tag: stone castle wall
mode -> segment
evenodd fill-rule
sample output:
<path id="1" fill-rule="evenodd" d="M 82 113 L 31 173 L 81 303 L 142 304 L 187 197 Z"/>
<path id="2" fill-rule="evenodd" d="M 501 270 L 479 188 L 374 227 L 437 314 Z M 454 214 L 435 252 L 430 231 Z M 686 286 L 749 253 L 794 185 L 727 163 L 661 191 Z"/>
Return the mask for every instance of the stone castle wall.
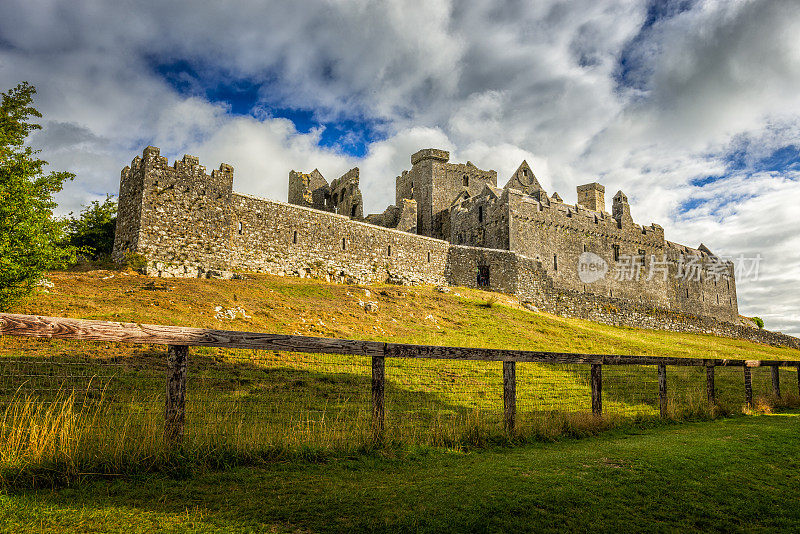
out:
<path id="1" fill-rule="evenodd" d="M 541 272 L 529 271 L 537 280 L 532 283 L 521 284 L 529 289 L 520 299 L 527 307 L 561 316 L 584 319 L 609 325 L 714 335 L 747 340 L 771 345 L 800 349 L 800 339 L 785 334 L 743 325 L 738 321 L 734 322 L 721 320 L 630 301 L 625 299 L 585 294 L 574 291 L 555 288 L 551 286 Z M 533 289 L 538 283 L 540 288 Z"/>
<path id="2" fill-rule="evenodd" d="M 283 275 L 316 276 L 331 280 L 370 283 L 387 281 L 410 284 L 444 284 L 448 247 L 447 242 L 352 220 L 345 216 L 234 193 L 231 205 L 231 213 L 238 230 L 231 237 L 227 259 L 231 268 Z"/>
<path id="3" fill-rule="evenodd" d="M 467 200 L 452 208 L 450 214 L 453 243 L 475 246 L 509 249 L 540 262 L 557 287 L 588 295 L 603 296 L 732 321 L 738 318 L 738 305 L 732 264 L 726 264 L 724 276 L 710 276 L 710 272 L 714 258 L 699 251 L 665 241 L 663 229 L 657 225 L 639 226 L 629 217 L 616 219 L 606 212 L 590 210 L 580 205 L 569 205 L 559 202 L 543 203 L 519 191 L 512 190 L 491 190 L 487 193 Z M 610 270 L 604 277 L 588 283 L 581 280 L 578 269 L 580 256 L 588 252 L 602 258 Z M 612 271 L 618 258 L 637 257 L 638 276 L 627 279 Z M 695 257 L 701 270 L 699 280 L 678 276 L 681 255 L 685 261 Z M 653 277 L 648 279 L 652 268 Z"/>
<path id="4" fill-rule="evenodd" d="M 170 166 L 156 148 L 149 147 L 122 172 L 114 257 L 120 260 L 127 251 L 146 257 L 149 273 L 164 276 L 224 276 L 234 269 L 357 283 L 448 284 L 487 289 L 512 294 L 542 310 L 561 315 L 585 318 L 605 323 L 741 336 L 763 342 L 794 345 L 795 338 L 738 326 L 728 307 L 715 307 L 716 296 L 729 297 L 735 305 L 735 285 L 720 281 L 715 287 L 709 279 L 690 287 L 686 305 L 673 305 L 686 288 L 650 281 L 647 288 L 624 289 L 618 282 L 602 281 L 590 289 L 576 282 L 574 267 L 583 248 L 610 260 L 612 245 L 619 242 L 622 253 L 670 254 L 674 257 L 689 250 L 665 241 L 659 226 L 641 227 L 629 221 L 620 228 L 616 220 L 605 214 L 596 219 L 591 211 L 556 203 L 546 206 L 518 192 L 493 189 L 494 195 L 480 195 L 461 203 L 451 233 L 469 233 L 461 244 L 353 220 L 345 215 L 233 193 L 233 168 L 224 164 L 209 174 L 196 158 L 188 156 Z M 405 186 L 409 187 L 417 172 L 407 172 Z M 471 217 L 484 219 L 484 225 L 467 224 Z M 478 233 L 482 227 L 491 229 L 494 220 L 498 232 Z M 416 169 L 432 162 L 429 158 L 414 165 Z M 479 287 L 481 269 L 489 275 Z M 554 255 L 564 271 L 551 264 Z M 414 196 L 423 185 L 414 183 Z M 507 239 L 501 231 L 510 228 Z"/>
<path id="5" fill-rule="evenodd" d="M 119 260 L 127 250 L 147 257 L 149 272 L 163 276 L 200 276 L 238 269 L 282 275 L 317 276 L 340 281 L 444 284 L 449 244 L 444 241 L 355 221 L 346 216 L 240 194 L 232 193 L 233 171 L 227 164 L 210 174 L 193 158 L 188 156 L 170 166 L 157 149 L 150 147 L 123 172 L 120 189 L 120 215 L 117 226 L 114 255 Z"/>

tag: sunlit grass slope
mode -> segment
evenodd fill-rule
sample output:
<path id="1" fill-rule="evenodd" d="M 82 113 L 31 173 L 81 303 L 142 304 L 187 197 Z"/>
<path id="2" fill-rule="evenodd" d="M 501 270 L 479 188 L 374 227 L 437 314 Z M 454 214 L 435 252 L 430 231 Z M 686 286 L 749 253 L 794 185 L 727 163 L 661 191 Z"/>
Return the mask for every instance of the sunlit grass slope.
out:
<path id="1" fill-rule="evenodd" d="M 455 287 L 448 295 L 429 287 L 369 286 L 336 285 L 308 279 L 253 275 L 244 280 L 156 279 L 134 274 L 109 271 L 91 271 L 83 273 L 53 273 L 51 279 L 55 285 L 48 293 L 40 293 L 15 306 L 12 312 L 68 317 L 321 336 L 446 345 L 580 352 L 669 356 L 762 359 L 800 359 L 800 351 L 708 335 L 687 334 L 612 326 L 529 311 L 519 306 L 512 297 Z M 238 314 L 236 320 L 214 319 L 218 305 L 226 309 L 241 307 L 248 317 Z M 377 301 L 377 312 L 367 312 L 358 302 Z"/>

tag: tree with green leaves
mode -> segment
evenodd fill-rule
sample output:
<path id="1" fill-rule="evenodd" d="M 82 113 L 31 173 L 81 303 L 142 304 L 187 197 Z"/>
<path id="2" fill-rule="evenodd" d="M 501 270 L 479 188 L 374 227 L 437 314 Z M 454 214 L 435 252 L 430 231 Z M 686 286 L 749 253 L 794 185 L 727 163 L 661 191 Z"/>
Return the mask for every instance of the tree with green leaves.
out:
<path id="1" fill-rule="evenodd" d="M 25 141 L 31 131 L 42 128 L 30 120 L 43 116 L 32 106 L 35 88 L 26 81 L 2 95 L 0 106 L 0 310 L 5 310 L 17 299 L 30 293 L 48 270 L 63 267 L 74 261 L 75 254 L 73 246 L 64 246 L 66 221 L 57 221 L 53 216 L 53 209 L 57 206 L 52 196 L 61 190 L 65 180 L 71 180 L 75 176 L 68 172 L 56 172 L 44 173 L 47 162 L 37 157 L 39 151 L 25 145 Z"/>
<path id="2" fill-rule="evenodd" d="M 94 201 L 82 209 L 78 217 L 71 216 L 67 223 L 67 231 L 70 245 L 76 247 L 79 254 L 93 261 L 109 261 L 113 249 L 116 224 L 117 202 L 108 194 L 104 202 Z"/>

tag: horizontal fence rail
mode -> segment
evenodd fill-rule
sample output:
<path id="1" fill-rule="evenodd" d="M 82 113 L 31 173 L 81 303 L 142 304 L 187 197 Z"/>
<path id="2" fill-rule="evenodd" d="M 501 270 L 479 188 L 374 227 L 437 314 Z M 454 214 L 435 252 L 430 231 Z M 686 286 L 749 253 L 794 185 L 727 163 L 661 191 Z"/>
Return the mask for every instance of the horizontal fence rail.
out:
<path id="1" fill-rule="evenodd" d="M 538 351 L 404 344 L 295 335 L 289 335 L 158 325 L 101 321 L 0 313 L 0 334 L 32 337 L 145 344 L 243 349 L 385 357 L 526 362 L 553 364 L 659 365 L 694 366 L 800 367 L 800 361 L 712 359 L 626 355 L 567 353 Z"/>
<path id="2" fill-rule="evenodd" d="M 375 438 L 381 439 L 385 431 L 386 359 L 478 361 L 503 362 L 502 373 L 503 425 L 512 432 L 517 424 L 517 382 L 528 379 L 517 372 L 517 363 L 535 363 L 553 366 L 589 365 L 587 383 L 591 388 L 586 402 L 595 416 L 604 415 L 603 391 L 615 391 L 620 376 L 603 374 L 602 366 L 654 366 L 658 373 L 652 392 L 662 418 L 668 415 L 668 395 L 672 394 L 667 366 L 698 368 L 694 373 L 702 373 L 708 406 L 716 406 L 719 393 L 715 378 L 715 368 L 740 368 L 746 405 L 753 405 L 753 380 L 750 369 L 762 367 L 770 368 L 772 396 L 781 397 L 780 367 L 796 368 L 800 391 L 800 361 L 662 357 L 639 355 L 591 354 L 519 350 L 422 345 L 302 336 L 89 320 L 0 313 L 0 335 L 40 338 L 168 346 L 166 392 L 164 406 L 164 436 L 169 442 L 180 443 L 183 438 L 186 415 L 187 367 L 190 347 L 207 347 L 300 353 L 346 355 L 371 358 L 371 378 L 372 430 Z M 603 380 L 609 381 L 604 389 Z"/>

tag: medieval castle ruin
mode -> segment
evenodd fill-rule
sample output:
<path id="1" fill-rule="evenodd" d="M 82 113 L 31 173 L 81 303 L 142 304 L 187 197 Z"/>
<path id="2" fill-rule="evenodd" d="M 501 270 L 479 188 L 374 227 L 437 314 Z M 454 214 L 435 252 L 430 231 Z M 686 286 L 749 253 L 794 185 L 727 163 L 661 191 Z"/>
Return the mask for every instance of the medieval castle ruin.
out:
<path id="1" fill-rule="evenodd" d="M 596 182 L 577 187 L 577 204 L 567 204 L 555 193 L 548 195 L 524 160 L 502 189 L 498 187 L 496 171 L 480 169 L 471 163 L 450 163 L 448 151 L 424 148 L 411 156 L 411 168 L 396 178 L 396 203 L 380 214 L 364 215 L 357 167 L 330 183 L 316 170 L 310 173 L 290 172 L 288 204 L 233 192 L 233 168 L 225 163 L 209 174 L 196 157 L 188 156 L 170 166 L 156 147 L 149 147 L 122 170 L 114 255 L 119 260 L 128 252 L 145 256 L 148 273 L 163 276 L 223 276 L 237 270 L 326 279 L 339 282 L 453 285 L 484 288 L 518 296 L 520 301 L 548 311 L 599 320 L 656 326 L 680 316 L 735 324 L 738 318 L 733 263 L 719 259 L 707 247 L 692 248 L 665 240 L 663 228 L 655 224 L 641 225 L 633 221 L 626 195 L 617 191 L 607 212 L 604 187 Z"/>

